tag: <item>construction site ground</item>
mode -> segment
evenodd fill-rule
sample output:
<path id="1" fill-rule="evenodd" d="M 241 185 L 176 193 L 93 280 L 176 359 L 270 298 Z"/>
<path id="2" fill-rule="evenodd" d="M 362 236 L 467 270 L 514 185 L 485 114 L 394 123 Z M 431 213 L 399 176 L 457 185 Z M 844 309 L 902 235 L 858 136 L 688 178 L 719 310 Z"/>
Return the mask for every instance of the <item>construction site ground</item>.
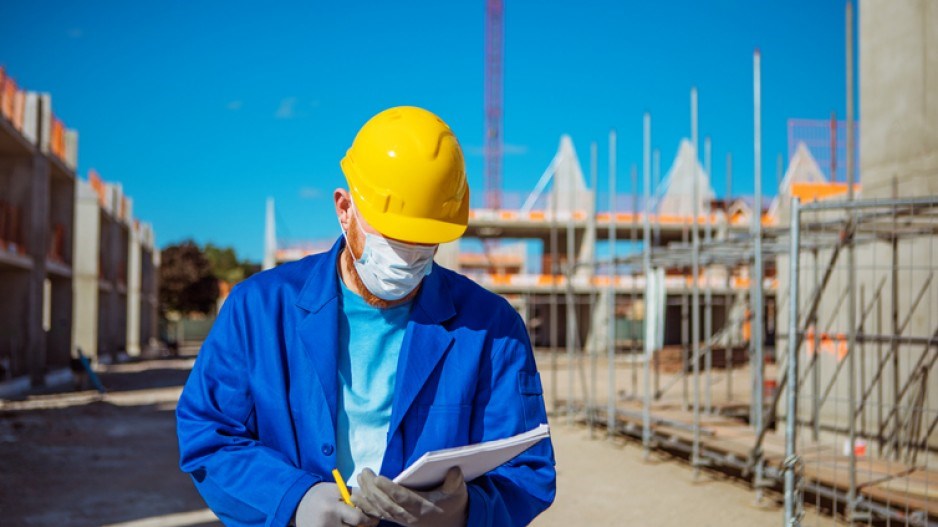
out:
<path id="1" fill-rule="evenodd" d="M 110 391 L 104 396 L 91 391 L 63 391 L 34 394 L 20 400 L 0 401 L 0 517 L 4 526 L 200 527 L 220 524 L 202 502 L 188 477 L 178 470 L 173 410 L 197 348 L 184 346 L 181 358 L 149 360 L 101 367 L 101 378 Z M 582 522 L 589 525 L 724 526 L 778 525 L 782 519 L 777 497 L 769 495 L 758 506 L 748 485 L 716 471 L 702 471 L 697 477 L 684 460 L 656 451 L 646 460 L 638 443 L 621 438 L 606 439 L 602 430 L 597 430 L 593 440 L 585 426 L 553 417 L 553 435 L 558 467 L 558 495 L 555 505 L 533 523 L 540 527 L 565 526 Z M 546 394 L 550 392 L 551 369 L 539 353 Z M 814 517 L 809 510 L 810 525 L 836 525 L 831 519 Z M 618 380 L 625 383 L 631 376 L 628 368 L 617 368 Z"/>

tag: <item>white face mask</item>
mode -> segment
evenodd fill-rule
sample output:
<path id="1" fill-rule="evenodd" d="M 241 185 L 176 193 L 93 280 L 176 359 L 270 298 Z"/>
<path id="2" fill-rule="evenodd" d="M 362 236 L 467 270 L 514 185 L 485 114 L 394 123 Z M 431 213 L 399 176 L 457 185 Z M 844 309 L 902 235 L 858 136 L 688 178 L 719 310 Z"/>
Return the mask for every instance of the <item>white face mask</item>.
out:
<path id="1" fill-rule="evenodd" d="M 388 239 L 379 235 L 368 233 L 360 225 L 359 221 L 359 231 L 366 237 L 361 257 L 354 261 L 354 265 L 363 283 L 372 294 L 381 299 L 388 301 L 396 301 L 408 295 L 418 286 L 423 278 L 431 273 L 436 246 L 427 246 L 411 244 Z M 343 228 L 343 234 L 348 244 L 348 235 Z"/>

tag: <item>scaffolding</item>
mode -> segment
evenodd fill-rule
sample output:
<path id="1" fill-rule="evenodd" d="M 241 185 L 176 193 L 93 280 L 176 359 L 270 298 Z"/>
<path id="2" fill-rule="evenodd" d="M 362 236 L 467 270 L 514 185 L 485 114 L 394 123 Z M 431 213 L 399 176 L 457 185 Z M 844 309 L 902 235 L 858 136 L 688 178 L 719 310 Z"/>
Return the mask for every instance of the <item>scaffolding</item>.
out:
<path id="1" fill-rule="evenodd" d="M 616 391 L 611 373 L 607 405 L 597 403 L 597 354 L 578 353 L 580 343 L 567 339 L 568 397 L 553 405 L 554 411 L 593 427 L 605 426 L 608 434 L 623 434 L 641 441 L 645 448 L 683 452 L 695 466 L 725 470 L 750 480 L 758 494 L 770 489 L 783 494 L 787 515 L 797 520 L 786 525 L 799 525 L 805 505 L 865 525 L 938 526 L 938 393 L 933 369 L 938 358 L 938 286 L 933 285 L 938 259 L 938 197 L 915 199 L 829 201 L 800 205 L 796 197 L 781 213 L 789 218 L 787 226 L 768 229 L 762 234 L 764 254 L 770 267 L 777 266 L 781 297 L 776 312 L 779 327 L 788 328 L 777 335 L 777 368 L 748 368 L 751 387 L 777 386 L 760 408 L 746 389 L 733 393 L 734 366 L 728 335 L 739 320 L 730 320 L 696 347 L 682 338 L 680 371 L 669 374 L 661 371 L 660 351 L 646 341 L 630 344 L 625 351 L 646 350 L 626 361 L 633 382 Z M 690 281 L 687 296 L 707 296 L 718 270 L 747 267 L 755 255 L 752 235 L 739 235 L 697 245 L 702 273 Z M 654 282 L 654 269 L 687 271 L 694 252 L 693 240 L 656 248 L 647 243 L 641 253 L 615 259 L 636 281 Z M 733 402 L 748 404 L 762 419 L 752 419 Z M 576 391 L 574 370 L 588 387 Z M 589 382 L 582 361 L 589 361 Z M 703 301 L 704 314 L 713 306 Z M 690 323 L 682 317 L 684 334 Z M 606 362 L 612 373 L 617 363 Z"/>
<path id="2" fill-rule="evenodd" d="M 938 390 L 933 371 L 938 355 L 938 289 L 932 283 L 938 264 L 938 197 L 824 202 L 791 206 L 789 270 L 780 277 L 794 300 L 784 323 L 788 329 L 780 338 L 786 341 L 785 404 L 774 398 L 787 420 L 785 437 L 794 447 L 787 467 L 797 481 L 798 508 L 806 502 L 842 515 L 850 521 L 866 525 L 938 525 L 938 433 Z"/>

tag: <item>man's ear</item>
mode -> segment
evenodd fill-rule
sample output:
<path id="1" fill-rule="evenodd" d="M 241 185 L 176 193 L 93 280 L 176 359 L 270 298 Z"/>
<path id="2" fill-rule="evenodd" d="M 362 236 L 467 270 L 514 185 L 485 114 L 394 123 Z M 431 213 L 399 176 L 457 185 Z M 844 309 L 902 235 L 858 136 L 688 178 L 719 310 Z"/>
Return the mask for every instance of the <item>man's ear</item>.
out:
<path id="1" fill-rule="evenodd" d="M 346 189 L 338 188 L 334 191 L 334 202 L 336 215 L 341 226 L 344 231 L 348 232 L 350 226 L 352 201 L 349 193 Z"/>

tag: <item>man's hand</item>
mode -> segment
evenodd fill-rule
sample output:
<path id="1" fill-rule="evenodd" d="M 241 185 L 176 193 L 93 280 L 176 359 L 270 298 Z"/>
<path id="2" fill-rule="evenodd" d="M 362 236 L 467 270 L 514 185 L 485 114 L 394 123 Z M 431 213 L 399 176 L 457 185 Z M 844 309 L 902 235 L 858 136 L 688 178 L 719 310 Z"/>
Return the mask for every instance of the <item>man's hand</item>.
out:
<path id="1" fill-rule="evenodd" d="M 465 527 L 468 502 L 468 493 L 462 473 L 458 466 L 450 469 L 444 481 L 439 487 L 426 491 L 416 491 L 401 486 L 382 476 L 377 476 L 369 469 L 365 469 L 358 477 L 360 493 L 353 497 L 356 505 L 369 516 L 391 521 L 409 527 Z"/>
<path id="2" fill-rule="evenodd" d="M 305 494 L 298 506 L 295 515 L 295 526 L 300 527 L 327 527 L 348 526 L 355 527 L 359 526 L 370 527 L 377 526 L 378 520 L 370 518 L 360 509 L 350 506 L 343 502 L 336 484 L 323 482 L 315 485 Z"/>

